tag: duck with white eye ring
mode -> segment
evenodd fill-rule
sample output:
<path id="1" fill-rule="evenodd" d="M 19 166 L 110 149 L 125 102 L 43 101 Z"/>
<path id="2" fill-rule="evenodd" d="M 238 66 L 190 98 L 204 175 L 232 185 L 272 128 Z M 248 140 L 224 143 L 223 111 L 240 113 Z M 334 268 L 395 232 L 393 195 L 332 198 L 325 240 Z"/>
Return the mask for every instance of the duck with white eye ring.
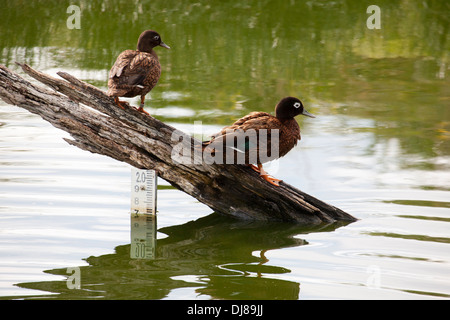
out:
<path id="1" fill-rule="evenodd" d="M 269 133 L 272 130 L 278 130 L 279 135 L 277 141 L 271 141 L 271 134 L 267 134 L 267 141 L 262 147 L 269 151 L 274 143 L 278 148 L 277 158 L 282 157 L 295 147 L 300 139 L 300 128 L 294 117 L 300 114 L 310 117 L 315 118 L 315 116 L 304 109 L 303 105 L 300 100 L 294 97 L 287 97 L 280 100 L 275 109 L 275 116 L 265 112 L 253 112 L 236 121 L 230 126 L 225 127 L 219 132 L 212 136 L 211 140 L 202 142 L 202 150 L 214 155 L 223 153 L 224 163 L 226 163 L 225 158 L 227 154 L 222 148 L 228 146 L 226 139 L 233 139 L 229 141 L 245 141 L 244 145 L 231 148 L 237 152 L 245 153 L 245 164 L 249 166 L 254 170 L 258 172 L 262 178 L 273 185 L 278 186 L 281 180 L 271 177 L 262 167 L 262 163 L 273 160 L 276 158 L 267 159 L 261 159 L 259 151 L 260 146 L 259 131 L 264 130 Z M 257 145 L 248 144 L 243 136 L 247 130 L 253 130 L 257 136 Z M 250 163 L 252 153 L 258 155 L 256 166 Z"/>

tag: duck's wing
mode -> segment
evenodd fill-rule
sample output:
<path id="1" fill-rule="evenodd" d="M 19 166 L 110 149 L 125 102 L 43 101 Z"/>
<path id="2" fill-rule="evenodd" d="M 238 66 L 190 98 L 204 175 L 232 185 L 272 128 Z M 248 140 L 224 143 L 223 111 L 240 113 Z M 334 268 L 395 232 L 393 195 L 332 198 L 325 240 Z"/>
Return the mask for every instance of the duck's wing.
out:
<path id="1" fill-rule="evenodd" d="M 254 112 L 238 120 L 231 126 L 223 128 L 220 132 L 215 135 L 213 135 L 211 140 L 203 143 L 205 150 L 216 153 L 219 152 L 226 152 L 227 149 L 231 149 L 238 154 L 246 154 L 249 158 L 258 156 L 261 149 L 265 152 L 270 149 L 271 144 L 277 141 L 273 141 L 272 131 L 275 129 L 279 130 L 280 126 L 280 122 L 276 117 L 264 112 Z"/>
<path id="2" fill-rule="evenodd" d="M 109 73 L 109 78 L 111 79 L 115 77 L 120 78 L 124 69 L 129 65 L 138 52 L 133 50 L 126 50 L 121 53 L 117 58 Z"/>
<path id="3" fill-rule="evenodd" d="M 160 69 L 159 61 L 149 53 L 130 50 L 126 50 L 119 55 L 110 71 L 109 78 L 114 81 L 116 85 L 129 85 L 133 86 L 138 85 L 147 85 L 146 80 L 149 74 L 156 71 L 159 79 Z"/>
<path id="4" fill-rule="evenodd" d="M 248 126 L 253 126 L 257 125 L 259 121 L 264 121 L 269 118 L 274 117 L 268 113 L 264 112 L 252 112 L 247 115 L 239 119 L 229 127 L 239 127 L 243 129 Z M 224 128 L 225 129 L 228 127 Z"/>

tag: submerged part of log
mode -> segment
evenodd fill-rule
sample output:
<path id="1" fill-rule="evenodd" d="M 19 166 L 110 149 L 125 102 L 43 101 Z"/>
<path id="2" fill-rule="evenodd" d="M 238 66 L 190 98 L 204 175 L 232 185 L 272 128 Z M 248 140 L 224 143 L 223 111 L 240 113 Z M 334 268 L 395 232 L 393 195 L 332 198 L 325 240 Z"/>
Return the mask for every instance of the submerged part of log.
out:
<path id="1" fill-rule="evenodd" d="M 141 169 L 155 169 L 158 175 L 172 185 L 197 199 L 219 213 L 244 219 L 290 221 L 302 223 L 312 223 L 333 222 L 338 220 L 355 221 L 354 217 L 335 207 L 319 200 L 283 182 L 277 187 L 266 182 L 252 169 L 244 165 L 208 164 L 195 158 L 196 152 L 186 152 L 202 142 L 152 117 L 139 112 L 131 107 L 122 110 L 103 91 L 64 72 L 57 72 L 62 79 L 55 78 L 35 70 L 25 64 L 19 64 L 25 73 L 55 90 L 49 90 L 31 83 L 0 64 L 0 96 L 5 102 L 25 109 L 40 116 L 54 126 L 68 132 L 74 139 L 64 139 L 70 144 L 91 152 L 108 156 Z"/>

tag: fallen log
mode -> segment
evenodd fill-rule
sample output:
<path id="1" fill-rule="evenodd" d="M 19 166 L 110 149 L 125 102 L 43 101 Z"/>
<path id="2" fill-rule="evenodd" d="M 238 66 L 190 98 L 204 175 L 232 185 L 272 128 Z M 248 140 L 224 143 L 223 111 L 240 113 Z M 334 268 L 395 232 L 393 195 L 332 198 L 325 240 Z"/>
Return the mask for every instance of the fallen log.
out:
<path id="1" fill-rule="evenodd" d="M 277 187 L 266 182 L 252 169 L 244 165 L 210 164 L 195 160 L 195 152 L 185 154 L 185 150 L 195 150 L 195 146 L 202 142 L 152 117 L 139 112 L 131 107 L 122 110 L 115 104 L 113 99 L 97 88 L 64 72 L 57 72 L 61 79 L 50 76 L 35 70 L 25 64 L 18 64 L 28 75 L 53 89 L 54 91 L 31 83 L 6 67 L 0 65 L 0 96 L 5 102 L 25 109 L 40 116 L 54 126 L 68 132 L 73 139 L 64 139 L 70 144 L 88 151 L 108 156 L 141 169 L 154 169 L 160 177 L 175 187 L 194 197 L 218 213 L 243 219 L 287 221 L 309 224 L 328 223 L 339 220 L 356 221 L 354 217 L 347 213 L 283 182 Z M 193 161 L 180 161 L 187 158 Z"/>

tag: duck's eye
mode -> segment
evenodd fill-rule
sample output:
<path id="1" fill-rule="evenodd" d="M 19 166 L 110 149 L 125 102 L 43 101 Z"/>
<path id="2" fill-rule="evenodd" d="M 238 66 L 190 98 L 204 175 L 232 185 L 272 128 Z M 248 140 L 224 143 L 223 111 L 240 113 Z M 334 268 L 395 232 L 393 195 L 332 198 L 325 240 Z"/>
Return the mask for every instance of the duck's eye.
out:
<path id="1" fill-rule="evenodd" d="M 296 102 L 296 104 L 295 102 L 293 106 L 296 108 L 298 108 L 302 105 L 301 104 L 300 102 Z"/>

